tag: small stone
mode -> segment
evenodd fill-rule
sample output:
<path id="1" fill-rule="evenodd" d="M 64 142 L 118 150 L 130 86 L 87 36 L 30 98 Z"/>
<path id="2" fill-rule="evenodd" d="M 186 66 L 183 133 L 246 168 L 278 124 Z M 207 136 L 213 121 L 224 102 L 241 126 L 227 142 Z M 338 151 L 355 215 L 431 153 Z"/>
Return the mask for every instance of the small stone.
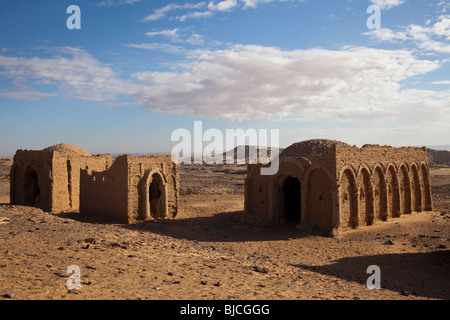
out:
<path id="1" fill-rule="evenodd" d="M 69 292 L 67 293 L 72 294 L 78 294 L 78 291 L 75 289 L 71 289 L 67 291 Z"/>
<path id="2" fill-rule="evenodd" d="M 409 292 L 405 290 L 401 290 L 400 294 L 404 296 L 408 296 L 411 294 Z"/>
<path id="3" fill-rule="evenodd" d="M 201 281 L 200 283 L 203 285 L 207 285 L 207 281 Z"/>
<path id="4" fill-rule="evenodd" d="M 169 276 L 173 276 L 173 273 L 172 272 L 168 272 L 167 275 Z"/>
<path id="5" fill-rule="evenodd" d="M 393 241 L 389 239 L 389 240 L 386 241 L 382 244 L 387 245 L 394 245 L 394 242 Z"/>
<path id="6" fill-rule="evenodd" d="M 251 270 L 257 272 L 266 274 L 267 272 L 268 274 L 268 269 L 264 267 L 254 266 L 250 267 Z"/>
<path id="7" fill-rule="evenodd" d="M 444 249 L 447 247 L 445 245 L 441 244 L 436 247 L 439 249 Z"/>
<path id="8" fill-rule="evenodd" d="M 14 299 L 15 297 L 15 295 L 13 294 L 14 293 L 8 292 L 4 294 L 3 297 L 9 299 Z"/>
<path id="9" fill-rule="evenodd" d="M 221 286 L 221 285 L 220 281 L 216 282 L 218 283 L 212 284 L 217 287 Z"/>

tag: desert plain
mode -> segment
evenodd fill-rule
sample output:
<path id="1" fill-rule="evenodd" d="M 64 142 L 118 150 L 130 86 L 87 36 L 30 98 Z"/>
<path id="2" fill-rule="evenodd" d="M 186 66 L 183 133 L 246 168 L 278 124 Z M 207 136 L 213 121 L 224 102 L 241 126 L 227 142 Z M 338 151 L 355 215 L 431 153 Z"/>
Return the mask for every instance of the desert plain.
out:
<path id="1" fill-rule="evenodd" d="M 450 165 L 432 165 L 430 171 L 434 211 L 408 214 L 369 226 L 351 230 L 335 237 L 329 237 L 297 230 L 294 223 L 272 226 L 250 225 L 243 222 L 245 165 L 180 165 L 180 196 L 179 213 L 175 219 L 147 221 L 127 225 L 70 212 L 51 214 L 36 208 L 9 205 L 9 173 L 13 159 L 0 159 L 0 299 L 11 300 L 204 300 L 450 300 Z M 69 290 L 67 284 L 69 277 L 68 266 L 79 266 L 81 278 L 81 288 Z M 371 275 L 367 270 L 373 264 L 380 268 L 381 289 L 369 289 L 366 282 Z"/>

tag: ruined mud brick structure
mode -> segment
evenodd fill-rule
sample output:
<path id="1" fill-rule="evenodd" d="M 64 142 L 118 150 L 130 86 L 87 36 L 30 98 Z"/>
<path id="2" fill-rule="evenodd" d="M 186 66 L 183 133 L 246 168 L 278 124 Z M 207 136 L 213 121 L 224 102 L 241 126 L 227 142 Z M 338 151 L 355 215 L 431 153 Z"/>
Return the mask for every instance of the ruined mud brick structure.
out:
<path id="1" fill-rule="evenodd" d="M 35 206 L 40 208 L 45 211 L 54 213 L 73 210 L 77 212 L 79 208 L 80 178 L 80 169 L 100 170 L 106 170 L 112 163 L 112 157 L 108 154 L 100 156 L 92 156 L 86 151 L 78 147 L 66 144 L 61 144 L 37 151 L 19 150 L 16 152 L 11 170 L 10 196 L 12 204 L 31 206 Z"/>
<path id="2" fill-rule="evenodd" d="M 113 217 L 129 223 L 152 218 L 157 218 L 175 217 L 178 212 L 179 183 L 178 166 L 172 162 L 171 156 L 134 157 L 129 155 L 124 155 L 117 158 L 109 169 L 102 172 L 94 172 L 87 170 L 81 170 L 80 212 L 90 215 L 100 214 Z"/>
<path id="3" fill-rule="evenodd" d="M 11 170 L 11 182 L 10 186 L 11 204 L 34 206 L 48 212 L 57 213 L 70 211 L 93 215 L 101 215 L 113 217 L 125 222 L 132 222 L 138 219 L 161 218 L 177 215 L 179 190 L 178 181 L 178 167 L 172 163 L 170 156 L 135 157 L 125 155 L 118 158 L 113 162 L 111 154 L 93 156 L 83 149 L 78 147 L 66 144 L 61 144 L 37 151 L 20 150 L 16 152 Z"/>
<path id="4" fill-rule="evenodd" d="M 249 164 L 245 184 L 245 210 L 247 220 L 270 224 L 288 221 L 299 223 L 301 228 L 320 230 L 334 234 L 348 229 L 371 225 L 378 221 L 385 221 L 390 218 L 417 211 L 433 211 L 427 153 L 426 148 L 416 148 L 408 147 L 396 148 L 388 146 L 366 145 L 361 148 L 337 141 L 320 139 L 296 143 L 285 149 L 279 156 L 279 169 L 276 175 L 266 176 L 260 175 L 261 164 Z"/>

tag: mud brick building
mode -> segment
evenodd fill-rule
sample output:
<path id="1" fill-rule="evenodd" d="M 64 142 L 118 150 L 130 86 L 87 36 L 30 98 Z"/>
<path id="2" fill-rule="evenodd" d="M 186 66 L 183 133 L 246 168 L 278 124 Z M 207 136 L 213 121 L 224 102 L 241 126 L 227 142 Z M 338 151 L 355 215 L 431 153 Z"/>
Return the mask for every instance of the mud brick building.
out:
<path id="1" fill-rule="evenodd" d="M 140 219 L 163 218 L 176 215 L 178 210 L 178 196 L 179 192 L 178 177 L 178 167 L 172 163 L 170 156 L 135 157 L 127 155 L 122 156 L 113 161 L 111 154 L 93 156 L 83 149 L 78 147 L 66 144 L 61 144 L 37 151 L 29 150 L 17 150 L 11 170 L 11 182 L 10 186 L 11 204 L 34 206 L 48 212 L 57 213 L 70 211 L 79 212 L 83 214 L 109 216 L 125 222 L 132 222 Z"/>
<path id="2" fill-rule="evenodd" d="M 291 221 L 306 229 L 314 229 L 329 232 L 333 234 L 353 228 L 369 225 L 405 214 L 433 210 L 427 153 L 426 148 L 416 148 L 408 147 L 396 148 L 388 146 L 365 145 L 361 148 L 337 141 L 316 139 L 296 143 L 285 149 L 279 156 L 279 169 L 276 175 L 266 176 L 260 175 L 261 164 L 249 164 L 245 184 L 245 206 L 246 218 L 251 221 L 257 221 L 269 224 Z"/>

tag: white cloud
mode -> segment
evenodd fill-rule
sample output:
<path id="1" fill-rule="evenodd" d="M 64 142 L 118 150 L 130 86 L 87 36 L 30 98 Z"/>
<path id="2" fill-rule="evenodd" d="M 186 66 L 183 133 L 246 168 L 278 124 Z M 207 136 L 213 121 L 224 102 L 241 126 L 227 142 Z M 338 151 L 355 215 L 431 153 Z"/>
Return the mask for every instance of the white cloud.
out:
<path id="1" fill-rule="evenodd" d="M 11 57 L 0 55 L 0 74 L 12 79 L 15 85 L 21 87 L 20 91 L 14 90 L 2 91 L 2 96 L 7 96 L 13 98 L 21 98 L 21 94 L 27 99 L 37 99 L 53 95 L 55 92 L 48 93 L 43 91 L 39 94 L 35 91 L 28 88 L 28 81 L 32 79 L 35 83 L 48 84 L 57 84 L 58 93 L 67 96 L 87 100 L 100 101 L 111 100 L 115 98 L 117 94 L 124 93 L 128 90 L 126 82 L 118 80 L 116 73 L 109 67 L 101 63 L 92 56 L 83 50 L 75 48 L 65 47 L 55 49 L 58 56 L 50 58 L 41 58 L 35 57 L 31 58 Z"/>
<path id="2" fill-rule="evenodd" d="M 176 16 L 175 19 L 180 21 L 183 22 L 187 20 L 188 19 L 194 19 L 205 18 L 213 16 L 215 14 L 211 11 L 198 11 L 196 12 L 192 12 L 185 14 L 181 16 Z"/>
<path id="3" fill-rule="evenodd" d="M 146 105 L 149 111 L 214 118 L 223 118 L 237 120 L 286 118 L 299 116 L 303 119 L 314 120 L 392 120 L 398 117 L 416 119 L 442 119 L 443 106 L 450 105 L 450 94 L 419 90 L 402 90 L 400 81 L 435 70 L 440 67 L 440 63 L 415 58 L 411 52 L 399 50 L 395 51 L 363 48 L 349 48 L 339 51 L 323 50 L 319 49 L 284 51 L 276 48 L 237 45 L 228 49 L 212 51 L 200 50 L 191 53 L 187 63 L 178 65 L 178 71 L 166 72 L 143 72 L 135 74 L 134 78 L 139 84 L 139 89 L 132 94 L 133 98 Z"/>
<path id="4" fill-rule="evenodd" d="M 214 16 L 216 12 L 229 12 L 236 8 L 255 8 L 264 3 L 279 2 L 302 2 L 306 0 L 231 0 L 221 0 L 219 1 L 209 1 L 208 5 L 206 2 L 192 3 L 181 5 L 175 3 L 171 3 L 161 8 L 156 9 L 153 13 L 145 17 L 143 21 L 153 21 L 166 18 L 170 12 L 177 10 L 179 11 L 184 10 L 193 10 L 183 14 L 170 18 L 183 22 L 189 19 L 205 18 Z"/>
<path id="5" fill-rule="evenodd" d="M 386 28 L 383 28 L 379 29 L 375 29 L 369 32 L 364 33 L 363 35 L 369 35 L 374 37 L 382 41 L 395 42 L 399 40 L 408 40 L 409 38 L 406 32 L 394 32 L 391 30 Z"/>
<path id="6" fill-rule="evenodd" d="M 376 5 L 382 9 L 388 10 L 400 5 L 404 3 L 406 1 L 404 0 L 369 0 L 375 5 Z"/>
<path id="7" fill-rule="evenodd" d="M 130 5 L 134 5 L 134 4 L 139 2 L 142 0 L 105 0 L 107 1 L 102 1 L 97 4 L 99 6 L 107 6 L 122 5 L 126 4 Z"/>
<path id="8" fill-rule="evenodd" d="M 171 45 L 172 44 L 152 43 L 142 43 L 138 44 L 125 44 L 125 46 L 134 48 L 147 50 L 152 51 L 162 51 L 167 53 L 176 54 L 182 54 L 186 52 L 186 51 L 183 47 Z"/>
<path id="9" fill-rule="evenodd" d="M 0 96 L 5 98 L 12 99 L 19 99 L 35 101 L 56 96 L 56 93 L 40 92 L 41 91 L 26 90 L 12 91 L 4 90 L 0 90 Z"/>
<path id="10" fill-rule="evenodd" d="M 176 28 L 174 29 L 164 30 L 148 32 L 145 34 L 148 36 L 161 36 L 159 35 L 165 36 L 171 38 L 179 38 L 179 35 L 178 30 L 180 30 Z"/>
<path id="11" fill-rule="evenodd" d="M 436 81 L 432 82 L 432 84 L 437 85 L 450 85 L 450 80 L 443 80 L 441 81 Z"/>
<path id="12" fill-rule="evenodd" d="M 172 12 L 170 11 L 189 9 L 200 9 L 205 7 L 206 3 L 204 2 L 200 2 L 195 4 L 191 3 L 188 3 L 181 5 L 175 3 L 171 3 L 161 8 L 154 10 L 154 13 L 145 17 L 143 21 L 153 21 L 158 20 L 167 16 L 167 13 Z"/>
<path id="13" fill-rule="evenodd" d="M 83 50 L 74 48 L 57 48 L 58 55 L 50 58 L 29 58 L 0 56 L 0 74 L 12 79 L 16 87 L 0 90 L 0 96 L 12 98 L 36 100 L 57 95 L 85 100 L 117 102 L 118 95 L 127 95 L 150 111 L 199 117 L 239 120 L 276 119 L 300 119 L 304 121 L 342 121 L 354 123 L 383 123 L 402 120 L 411 123 L 449 122 L 450 92 L 404 88 L 402 82 L 438 69 L 441 65 L 439 61 L 420 60 L 407 50 L 386 50 L 358 47 L 341 49 L 337 51 L 317 49 L 287 51 L 271 47 L 240 45 L 234 45 L 222 50 L 208 50 L 182 51 L 174 46 L 166 47 L 160 44 L 129 44 L 128 46 L 149 50 L 180 50 L 185 62 L 170 66 L 172 71 L 162 72 L 147 71 L 134 74 L 130 79 L 123 79 L 110 67 L 102 63 Z M 39 83 L 46 84 L 46 90 L 39 91 Z M 56 87 L 54 91 L 48 93 L 48 86 Z"/>
<path id="14" fill-rule="evenodd" d="M 427 22 L 425 27 L 413 24 L 406 27 L 404 31 L 395 32 L 389 29 L 385 29 L 373 30 L 374 31 L 364 33 L 364 35 L 369 35 L 379 40 L 392 42 L 397 41 L 411 41 L 419 48 L 423 51 L 433 51 L 439 53 L 450 53 L 450 15 L 440 15 L 436 23 L 430 27 L 431 22 Z"/>
<path id="15" fill-rule="evenodd" d="M 188 28 L 182 29 L 176 28 L 174 29 L 161 30 L 148 32 L 147 31 L 146 35 L 152 37 L 156 37 L 160 36 L 167 37 L 170 41 L 178 43 L 188 43 L 194 45 L 204 44 L 204 40 L 202 35 L 194 33 L 186 33 L 191 30 Z"/>
<path id="16" fill-rule="evenodd" d="M 237 0 L 224 0 L 215 4 L 213 1 L 209 2 L 208 7 L 211 11 L 229 11 L 237 6 Z"/>

